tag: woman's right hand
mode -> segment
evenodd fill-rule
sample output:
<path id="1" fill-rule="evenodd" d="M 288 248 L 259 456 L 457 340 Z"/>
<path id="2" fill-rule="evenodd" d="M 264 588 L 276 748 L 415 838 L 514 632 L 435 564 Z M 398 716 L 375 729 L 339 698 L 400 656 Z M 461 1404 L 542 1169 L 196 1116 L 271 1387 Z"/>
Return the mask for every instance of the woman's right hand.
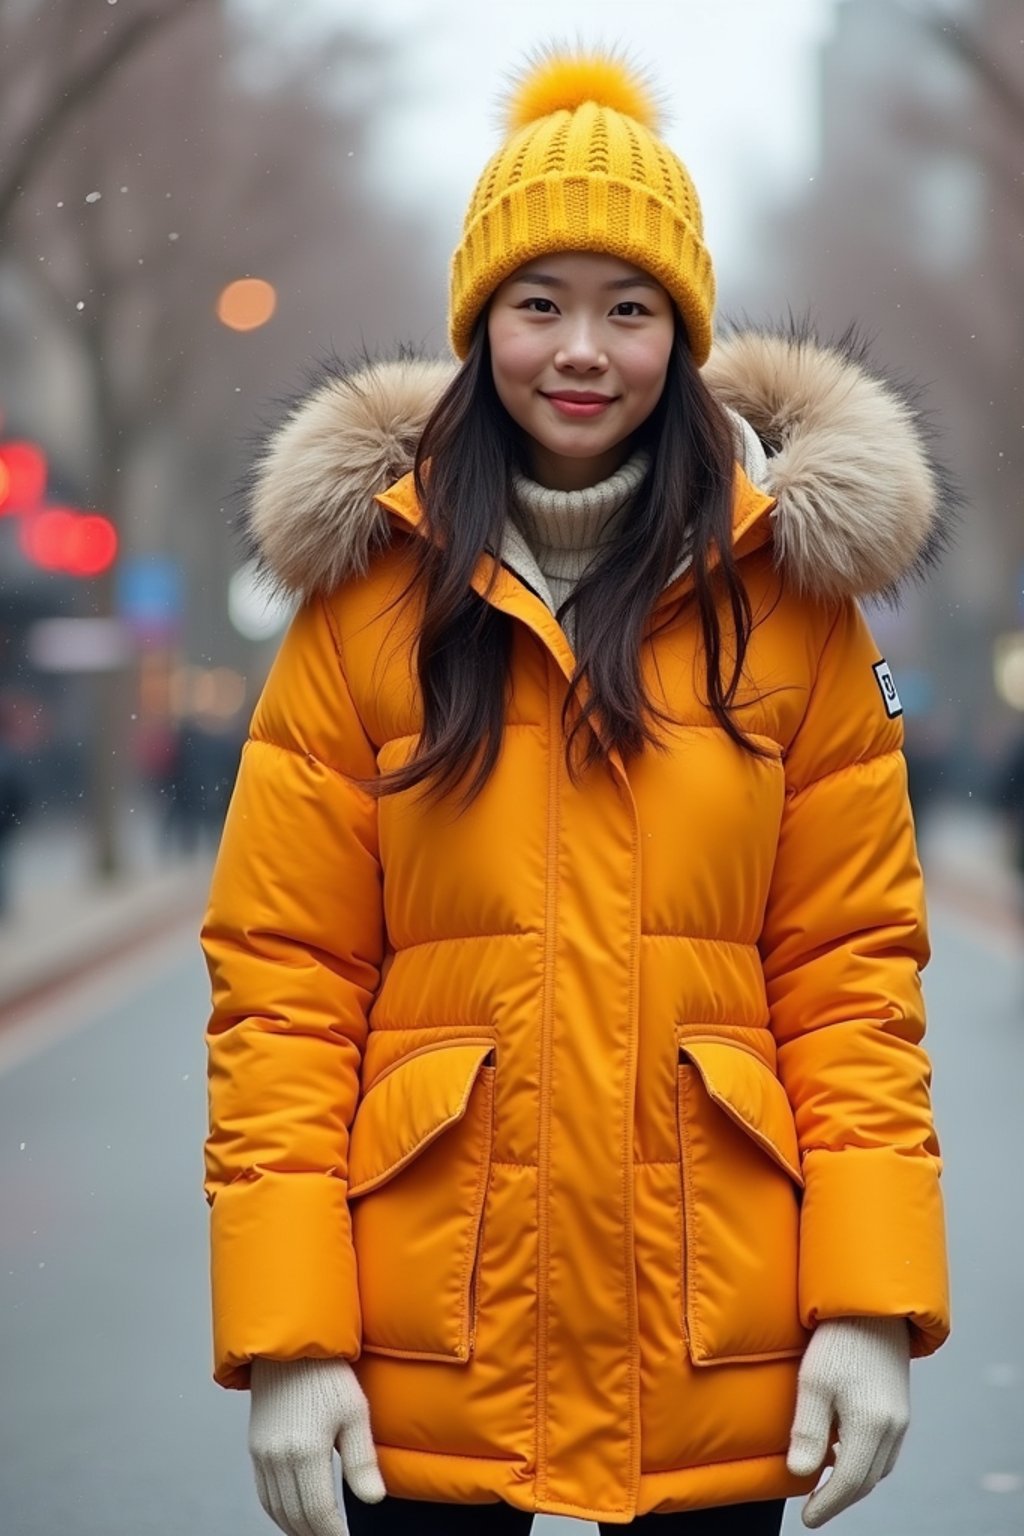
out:
<path id="1" fill-rule="evenodd" d="M 261 1506 L 286 1536 L 348 1536 L 348 1526 L 337 1500 L 332 1454 L 336 1447 L 341 1459 L 343 1477 L 360 1500 L 374 1504 L 386 1495 L 372 1439 L 368 1403 L 348 1362 L 341 1359 L 303 1359 L 285 1362 L 255 1357 L 251 1367 L 249 1443 Z"/>

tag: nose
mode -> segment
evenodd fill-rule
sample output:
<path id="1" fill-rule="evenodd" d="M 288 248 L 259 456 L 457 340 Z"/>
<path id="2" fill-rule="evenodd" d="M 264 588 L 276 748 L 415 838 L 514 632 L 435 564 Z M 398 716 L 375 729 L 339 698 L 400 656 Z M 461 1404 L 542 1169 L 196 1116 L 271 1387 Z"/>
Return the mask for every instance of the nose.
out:
<path id="1" fill-rule="evenodd" d="M 608 367 L 607 356 L 595 331 L 585 319 L 581 318 L 562 339 L 554 358 L 555 367 L 576 372 L 602 372 Z"/>

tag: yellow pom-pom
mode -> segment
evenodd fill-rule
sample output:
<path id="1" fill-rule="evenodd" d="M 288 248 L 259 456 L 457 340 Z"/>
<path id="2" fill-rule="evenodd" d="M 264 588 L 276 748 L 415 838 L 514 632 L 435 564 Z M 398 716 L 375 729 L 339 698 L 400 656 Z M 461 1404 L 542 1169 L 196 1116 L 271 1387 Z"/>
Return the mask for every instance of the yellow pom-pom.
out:
<path id="1" fill-rule="evenodd" d="M 656 134 L 659 130 L 659 114 L 657 102 L 642 75 L 621 57 L 611 53 L 575 53 L 559 48 L 543 52 L 531 60 L 513 82 L 505 103 L 505 117 L 508 130 L 514 131 L 559 110 L 573 110 L 585 102 L 591 101 L 629 116 Z"/>

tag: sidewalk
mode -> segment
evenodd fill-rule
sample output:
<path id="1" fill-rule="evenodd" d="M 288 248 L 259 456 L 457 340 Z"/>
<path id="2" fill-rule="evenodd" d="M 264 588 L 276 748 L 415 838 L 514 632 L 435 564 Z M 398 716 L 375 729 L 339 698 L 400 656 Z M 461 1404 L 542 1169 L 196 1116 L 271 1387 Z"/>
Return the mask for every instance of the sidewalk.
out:
<path id="1" fill-rule="evenodd" d="M 0 922 L 0 1027 L 13 1008 L 42 999 L 45 994 L 125 953 L 193 913 L 198 932 L 212 865 L 212 850 L 170 857 L 161 846 L 154 812 L 142 806 L 125 809 L 121 840 L 126 866 L 124 874 L 107 885 L 96 885 L 90 878 L 88 829 L 82 822 L 63 816 L 27 827 L 11 846 L 8 870 L 11 907 Z"/>
<path id="2" fill-rule="evenodd" d="M 991 811 L 968 802 L 945 802 L 935 807 L 923 824 L 918 840 L 930 904 L 940 901 L 1017 942 L 1024 959 L 1024 882 L 1014 866 L 1005 827 Z"/>

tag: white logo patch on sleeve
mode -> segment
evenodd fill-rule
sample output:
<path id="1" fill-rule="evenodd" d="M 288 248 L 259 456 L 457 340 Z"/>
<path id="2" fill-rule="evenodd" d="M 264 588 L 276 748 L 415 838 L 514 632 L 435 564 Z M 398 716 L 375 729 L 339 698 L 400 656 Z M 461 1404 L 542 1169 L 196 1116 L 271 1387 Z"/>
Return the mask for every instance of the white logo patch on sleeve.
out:
<path id="1" fill-rule="evenodd" d="M 890 718 L 902 715 L 903 710 L 888 662 L 884 658 L 873 665 L 873 671 L 881 691 L 887 714 Z"/>

